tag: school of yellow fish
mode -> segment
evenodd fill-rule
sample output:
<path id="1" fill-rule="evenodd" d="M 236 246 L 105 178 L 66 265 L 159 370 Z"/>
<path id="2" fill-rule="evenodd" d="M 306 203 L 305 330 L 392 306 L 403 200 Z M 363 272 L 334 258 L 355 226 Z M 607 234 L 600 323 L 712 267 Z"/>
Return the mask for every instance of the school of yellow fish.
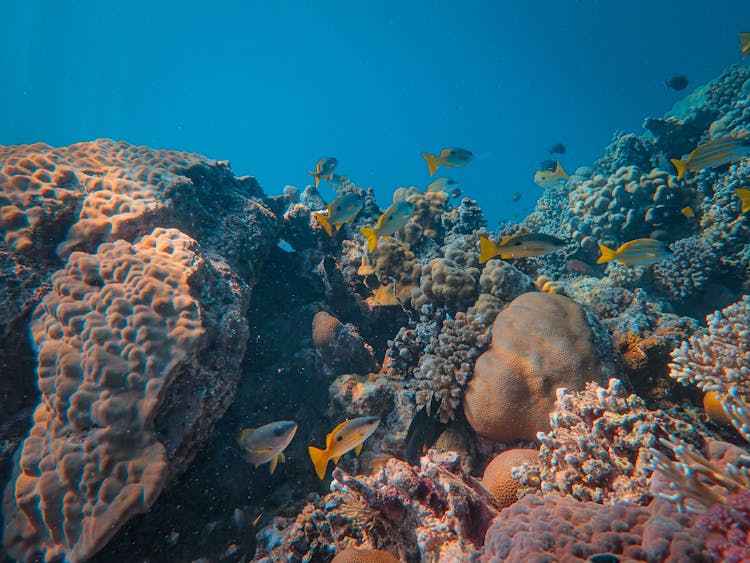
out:
<path id="1" fill-rule="evenodd" d="M 329 237 L 334 237 L 343 225 L 355 219 L 364 206 L 365 192 L 351 182 L 348 177 L 334 172 L 339 162 L 335 157 L 321 157 L 310 172 L 318 188 L 321 179 L 330 183 L 333 189 L 350 189 L 334 199 L 324 210 L 311 213 Z M 358 456 L 367 438 L 373 434 L 380 424 L 379 417 L 359 417 L 341 422 L 327 434 L 324 449 L 309 445 L 308 452 L 318 479 L 324 479 L 330 462 L 337 463 L 342 456 L 353 450 Z M 298 425 L 292 421 L 276 421 L 257 428 L 244 429 L 238 434 L 237 442 L 247 461 L 256 467 L 268 463 L 271 475 L 285 458 L 283 452 L 294 438 Z M 679 180 L 687 173 L 721 166 L 750 156 L 750 138 L 725 136 L 713 139 L 697 147 L 685 157 L 671 159 Z M 564 249 L 568 242 L 545 233 L 526 233 L 505 238 L 497 242 L 480 235 L 480 265 L 496 257 L 506 260 L 537 257 Z M 600 255 L 597 264 L 615 262 L 629 266 L 649 266 L 670 257 L 671 253 L 664 242 L 651 238 L 640 238 L 623 243 L 615 250 L 599 242 Z M 360 227 L 369 253 L 373 252 L 382 238 L 394 236 L 410 221 L 414 213 L 414 204 L 398 198 L 379 217 L 374 227 Z M 422 152 L 431 178 L 441 166 L 450 168 L 467 166 L 473 159 L 473 152 L 462 148 L 449 147 L 436 154 Z M 538 170 L 532 179 L 539 187 L 546 188 L 571 179 L 560 162 L 556 160 L 554 170 Z M 376 302 L 383 305 L 400 304 L 395 283 L 381 286 L 373 292 Z M 425 192 L 445 192 L 454 196 L 460 193 L 457 182 L 447 178 L 437 178 L 426 187 Z M 735 193 L 740 198 L 741 214 L 750 211 L 750 189 L 736 188 Z M 742 57 L 750 56 L 750 33 L 739 33 Z M 365 253 L 360 273 L 364 275 L 372 269 Z M 695 217 L 695 211 L 686 205 L 680 212 L 687 217 Z"/>

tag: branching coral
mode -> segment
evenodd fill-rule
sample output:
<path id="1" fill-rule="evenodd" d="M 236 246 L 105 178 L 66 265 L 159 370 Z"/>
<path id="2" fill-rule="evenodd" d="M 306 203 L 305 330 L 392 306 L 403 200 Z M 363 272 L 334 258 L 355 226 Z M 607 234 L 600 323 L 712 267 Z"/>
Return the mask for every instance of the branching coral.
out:
<path id="1" fill-rule="evenodd" d="M 658 289 L 677 302 L 683 302 L 705 289 L 718 263 L 717 255 L 711 246 L 700 236 L 694 236 L 681 239 L 670 245 L 672 256 L 665 260 L 654 265 L 652 270 L 655 284 Z"/>
<path id="2" fill-rule="evenodd" d="M 585 390 L 577 393 L 558 388 L 555 410 L 550 414 L 551 432 L 540 432 L 537 436 L 542 445 L 539 457 L 541 488 L 543 494 L 555 491 L 583 500 L 607 503 L 626 501 L 644 504 L 651 499 L 647 482 L 652 472 L 647 454 L 647 449 L 658 444 L 659 438 L 677 435 L 694 440 L 695 432 L 690 425 L 672 418 L 661 411 L 649 411 L 643 400 L 636 395 L 628 395 L 619 379 L 610 379 L 607 387 L 603 388 L 592 382 L 587 383 Z M 535 481 L 533 474 L 517 471 L 518 476 Z"/>
<path id="3" fill-rule="evenodd" d="M 429 410 L 434 400 L 439 403 L 437 417 L 444 422 L 455 418 L 455 410 L 460 404 L 463 393 L 463 389 L 471 374 L 474 362 L 490 343 L 489 328 L 501 306 L 500 301 L 489 295 L 481 294 L 474 306 L 464 312 L 458 312 L 453 319 L 444 319 L 440 332 L 425 348 L 418 367 L 414 371 L 414 384 L 416 388 L 416 400 L 419 407 L 426 406 Z"/>

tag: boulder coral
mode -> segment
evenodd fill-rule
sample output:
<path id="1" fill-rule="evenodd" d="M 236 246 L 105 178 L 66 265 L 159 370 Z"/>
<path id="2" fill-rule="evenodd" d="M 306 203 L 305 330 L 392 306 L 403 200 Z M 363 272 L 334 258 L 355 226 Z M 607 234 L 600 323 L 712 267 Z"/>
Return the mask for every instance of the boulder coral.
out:
<path id="1" fill-rule="evenodd" d="M 485 468 L 481 483 L 492 495 L 502 508 L 509 506 L 518 500 L 518 493 L 521 488 L 520 482 L 512 477 L 513 469 L 527 463 L 537 462 L 539 453 L 536 449 L 518 448 L 504 451 L 493 458 Z"/>
<path id="2" fill-rule="evenodd" d="M 232 399 L 248 332 L 245 313 L 249 289 L 224 266 L 203 257 L 196 241 L 174 229 L 157 229 L 134 244 L 122 240 L 101 244 L 96 254 L 72 252 L 65 267 L 52 276 L 52 288 L 32 314 L 31 331 L 38 354 L 38 385 L 42 398 L 33 415 L 33 427 L 17 454 L 14 475 L 4 494 L 3 513 L 5 524 L 3 543 L 9 554 L 18 561 L 54 560 L 84 561 L 99 550 L 129 518 L 148 509 L 171 476 L 185 468 L 196 452 L 195 444 L 209 433 Z"/>
<path id="3" fill-rule="evenodd" d="M 493 324 L 491 347 L 479 357 L 474 366 L 474 374 L 467 387 L 463 400 L 463 406 L 467 421 L 479 435 L 497 441 L 534 440 L 537 432 L 549 429 L 549 415 L 554 405 L 556 388 L 563 387 L 575 390 L 582 389 L 586 381 L 599 381 L 603 376 L 603 368 L 594 345 L 592 331 L 587 323 L 582 307 L 570 299 L 561 295 L 542 293 L 526 293 L 517 298 L 498 314 Z"/>

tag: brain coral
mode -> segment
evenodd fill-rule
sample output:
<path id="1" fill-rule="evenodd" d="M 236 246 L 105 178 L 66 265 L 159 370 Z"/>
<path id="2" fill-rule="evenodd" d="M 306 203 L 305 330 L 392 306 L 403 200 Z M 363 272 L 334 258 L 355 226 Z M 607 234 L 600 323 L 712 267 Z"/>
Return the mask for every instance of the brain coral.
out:
<path id="1" fill-rule="evenodd" d="M 206 436 L 228 405 L 236 383 L 221 372 L 236 370 L 243 353 L 248 330 L 242 307 L 247 308 L 247 287 L 235 278 L 228 282 L 213 264 L 201 257 L 197 243 L 177 230 L 156 229 L 134 245 L 122 240 L 101 245 L 95 255 L 73 252 L 64 268 L 52 276 L 52 291 L 46 295 L 33 314 L 31 330 L 38 353 L 38 383 L 42 399 L 34 414 L 32 430 L 18 452 L 14 478 L 6 489 L 3 507 L 5 548 L 18 561 L 63 559 L 74 562 L 83 561 L 100 549 L 131 516 L 149 509 L 169 477 L 185 466 L 195 453 L 186 442 L 198 435 Z M 217 320 L 214 299 L 225 303 L 224 316 Z M 203 410 L 210 403 L 215 411 Z"/>
<path id="2" fill-rule="evenodd" d="M 542 293 L 526 293 L 513 300 L 496 318 L 493 326 L 491 347 L 476 361 L 473 377 L 467 387 L 463 402 L 464 412 L 469 423 L 478 434 L 495 441 L 534 440 L 537 432 L 549 428 L 549 414 L 554 406 L 556 388 L 563 387 L 578 390 L 583 388 L 585 381 L 602 379 L 602 368 L 593 341 L 592 331 L 586 321 L 582 307 L 570 299 L 561 295 Z"/>
<path id="3" fill-rule="evenodd" d="M 435 258 L 423 267 L 420 282 L 420 291 L 415 291 L 412 300 L 414 307 L 418 308 L 429 303 L 445 305 L 455 308 L 462 302 L 470 301 L 476 299 L 479 274 L 479 270 L 473 267 L 463 268 L 457 263 L 451 260 L 443 258 Z"/>
<path id="4" fill-rule="evenodd" d="M 511 476 L 513 469 L 526 463 L 534 463 L 538 458 L 539 451 L 532 449 L 517 448 L 504 451 L 493 458 L 484 471 L 482 479 L 482 484 L 492 495 L 501 507 L 509 506 L 518 500 L 518 492 L 521 487 L 519 482 Z"/>

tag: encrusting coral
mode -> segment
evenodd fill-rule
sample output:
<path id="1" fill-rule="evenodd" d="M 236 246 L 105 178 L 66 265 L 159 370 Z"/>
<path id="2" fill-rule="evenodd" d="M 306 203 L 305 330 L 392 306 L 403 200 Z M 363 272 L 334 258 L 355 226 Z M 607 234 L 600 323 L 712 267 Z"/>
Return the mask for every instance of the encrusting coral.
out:
<path id="1" fill-rule="evenodd" d="M 534 440 L 537 432 L 549 428 L 549 415 L 555 402 L 555 391 L 559 386 L 575 390 L 582 389 L 586 381 L 603 379 L 603 369 L 593 342 L 593 335 L 580 305 L 565 296 L 545 293 L 525 293 L 517 298 L 498 314 L 493 324 L 491 347 L 478 358 L 463 398 L 464 415 L 477 434 L 495 441 Z"/>
<path id="2" fill-rule="evenodd" d="M 131 516 L 149 509 L 169 477 L 192 458 L 183 450 L 190 435 L 210 432 L 215 413 L 202 420 L 200 408 L 175 422 L 167 412 L 173 393 L 184 392 L 182 378 L 203 382 L 199 373 L 207 361 L 199 358 L 208 345 L 223 345 L 208 334 L 202 322 L 208 314 L 195 288 L 207 283 L 226 298 L 232 293 L 211 281 L 213 266 L 201 256 L 196 242 L 176 230 L 157 229 L 133 245 L 124 241 L 101 244 L 96 255 L 74 252 L 65 267 L 52 277 L 52 289 L 35 310 L 30 328 L 39 353 L 38 384 L 43 399 L 35 411 L 33 429 L 19 451 L 15 477 L 6 490 L 3 507 L 5 522 L 4 545 L 15 559 L 26 561 L 63 557 L 72 562 L 83 561 L 98 551 Z M 216 397 L 204 400 L 221 402 L 228 391 L 220 385 L 224 377 L 214 375 Z M 232 351 L 225 348 L 219 351 L 239 364 L 243 347 Z M 154 424 L 157 416 L 166 416 L 169 427 L 158 434 Z M 246 320 L 239 318 L 234 329 L 247 334 Z"/>

